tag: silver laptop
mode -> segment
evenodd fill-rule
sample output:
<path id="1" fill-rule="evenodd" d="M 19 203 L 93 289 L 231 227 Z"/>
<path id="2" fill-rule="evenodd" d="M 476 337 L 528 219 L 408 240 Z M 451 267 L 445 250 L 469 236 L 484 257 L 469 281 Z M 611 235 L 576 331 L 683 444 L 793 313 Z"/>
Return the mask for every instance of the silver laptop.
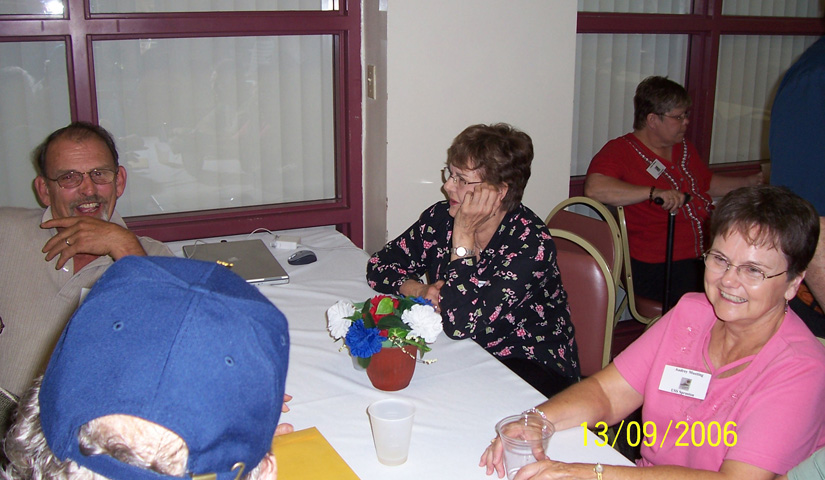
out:
<path id="1" fill-rule="evenodd" d="M 199 243 L 183 246 L 184 257 L 219 263 L 230 269 L 251 284 L 283 284 L 289 282 L 289 276 L 261 239 L 241 240 L 212 243 Z"/>

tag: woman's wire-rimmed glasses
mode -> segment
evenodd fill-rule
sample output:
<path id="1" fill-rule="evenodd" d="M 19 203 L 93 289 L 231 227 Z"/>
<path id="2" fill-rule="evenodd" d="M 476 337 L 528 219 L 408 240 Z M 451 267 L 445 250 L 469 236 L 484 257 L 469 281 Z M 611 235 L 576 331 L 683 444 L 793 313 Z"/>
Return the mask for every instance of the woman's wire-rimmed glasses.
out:
<path id="1" fill-rule="evenodd" d="M 684 120 L 689 119 L 691 112 L 687 111 L 679 115 L 659 114 L 661 116 L 667 117 L 675 120 L 680 123 L 686 121 Z"/>
<path id="2" fill-rule="evenodd" d="M 109 184 L 112 183 L 117 173 L 116 171 L 108 169 L 100 169 L 96 168 L 86 172 L 70 171 L 61 175 L 56 178 L 51 178 L 43 176 L 49 180 L 54 181 L 62 188 L 73 188 L 78 186 L 82 183 L 84 175 L 88 175 L 92 182 L 99 185 Z"/>
<path id="3" fill-rule="evenodd" d="M 442 174 L 442 181 L 445 183 L 450 180 L 462 187 L 469 185 L 480 184 L 484 182 L 482 181 L 468 182 L 463 178 L 451 172 L 450 167 L 445 167 L 441 170 Z"/>
<path id="4" fill-rule="evenodd" d="M 753 265 L 735 265 L 731 263 L 723 256 L 714 252 L 705 252 L 702 256 L 707 269 L 716 274 L 723 274 L 731 268 L 735 266 L 739 280 L 751 286 L 758 286 L 765 280 L 787 273 L 787 270 L 773 275 L 767 275 L 760 269 Z"/>

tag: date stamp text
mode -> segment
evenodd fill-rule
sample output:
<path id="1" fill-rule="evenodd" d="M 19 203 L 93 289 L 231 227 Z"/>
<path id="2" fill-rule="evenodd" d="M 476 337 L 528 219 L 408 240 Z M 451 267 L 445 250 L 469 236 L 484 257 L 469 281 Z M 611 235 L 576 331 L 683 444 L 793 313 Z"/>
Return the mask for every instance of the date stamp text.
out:
<path id="1" fill-rule="evenodd" d="M 605 422 L 597 422 L 594 426 L 593 432 L 600 438 L 596 442 L 597 447 L 609 445 L 615 448 L 616 440 L 624 434 L 628 444 L 633 447 L 643 444 L 648 447 L 659 444 L 661 449 L 665 445 L 668 435 L 676 436 L 675 446 L 690 446 L 699 447 L 707 445 L 714 447 L 722 445 L 729 447 L 735 446 L 737 441 L 736 423 L 732 421 L 721 424 L 715 420 L 708 423 L 698 421 L 691 424 L 685 421 L 674 422 L 672 419 L 661 436 L 656 423 L 649 421 L 641 423 L 634 421 L 627 422 L 623 421 L 619 424 L 611 444 L 608 433 L 609 427 Z M 584 446 L 587 446 L 588 440 L 587 435 L 588 425 L 586 421 L 581 424 L 584 431 Z"/>

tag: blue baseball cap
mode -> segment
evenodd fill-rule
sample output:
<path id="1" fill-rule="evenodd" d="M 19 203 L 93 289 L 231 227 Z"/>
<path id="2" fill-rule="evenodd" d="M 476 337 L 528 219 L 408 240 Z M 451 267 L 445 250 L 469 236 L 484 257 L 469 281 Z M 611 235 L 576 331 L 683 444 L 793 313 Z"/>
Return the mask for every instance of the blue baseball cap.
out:
<path id="1" fill-rule="evenodd" d="M 81 426 L 96 418 L 113 414 L 131 415 L 165 427 L 183 438 L 189 450 L 187 475 L 214 475 L 217 480 L 236 478 L 240 461 L 246 473 L 258 465 L 268 451 L 281 413 L 288 362 L 289 339 L 287 322 L 283 314 L 258 290 L 221 265 L 189 259 L 130 256 L 115 262 L 92 288 L 63 331 L 45 373 L 39 397 L 41 424 L 49 447 L 59 459 L 67 459 L 111 479 L 180 479 L 123 463 L 107 455 L 85 455 L 79 451 L 78 432 Z"/>

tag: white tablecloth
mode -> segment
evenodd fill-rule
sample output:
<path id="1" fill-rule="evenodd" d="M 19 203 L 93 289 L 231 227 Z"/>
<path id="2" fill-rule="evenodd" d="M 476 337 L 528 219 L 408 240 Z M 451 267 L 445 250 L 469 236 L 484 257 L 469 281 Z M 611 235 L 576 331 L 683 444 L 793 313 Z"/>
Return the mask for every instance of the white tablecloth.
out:
<path id="1" fill-rule="evenodd" d="M 543 401 L 544 397 L 471 340 L 453 341 L 442 334 L 425 358 L 438 359 L 433 365 L 418 364 L 410 386 L 398 392 L 383 392 L 373 388 L 365 372 L 354 369 L 349 353 L 339 351 L 341 343 L 333 341 L 326 329 L 325 310 L 340 299 L 363 301 L 376 293 L 367 286 L 364 275 L 368 255 L 331 227 L 318 227 L 277 233 L 300 236 L 300 248 L 312 249 L 318 257 L 318 262 L 299 266 L 288 265 L 287 258 L 294 250 L 271 249 L 290 275 L 290 284 L 258 287 L 286 316 L 289 322 L 291 339 L 290 363 L 286 391 L 295 397 L 289 404 L 291 411 L 281 416 L 281 421 L 292 423 L 297 430 L 316 426 L 362 480 L 441 478 L 462 479 L 489 479 L 477 464 L 481 453 L 495 435 L 494 426 L 500 418 L 518 413 Z M 374 450 L 366 408 L 371 402 L 385 397 L 399 397 L 411 400 L 417 406 L 408 461 L 401 466 L 389 467 L 378 463 Z M 596 437 L 590 432 L 586 448 L 583 429 L 576 428 L 556 433 L 550 443 L 550 458 L 564 461 L 630 465 L 629 461 L 609 447 L 595 447 Z M 226 238 L 262 238 L 268 245 L 273 237 L 267 232 Z M 181 246 L 193 241 L 170 243 L 173 252 L 181 256 Z M 216 242 L 222 238 L 204 239 Z"/>

